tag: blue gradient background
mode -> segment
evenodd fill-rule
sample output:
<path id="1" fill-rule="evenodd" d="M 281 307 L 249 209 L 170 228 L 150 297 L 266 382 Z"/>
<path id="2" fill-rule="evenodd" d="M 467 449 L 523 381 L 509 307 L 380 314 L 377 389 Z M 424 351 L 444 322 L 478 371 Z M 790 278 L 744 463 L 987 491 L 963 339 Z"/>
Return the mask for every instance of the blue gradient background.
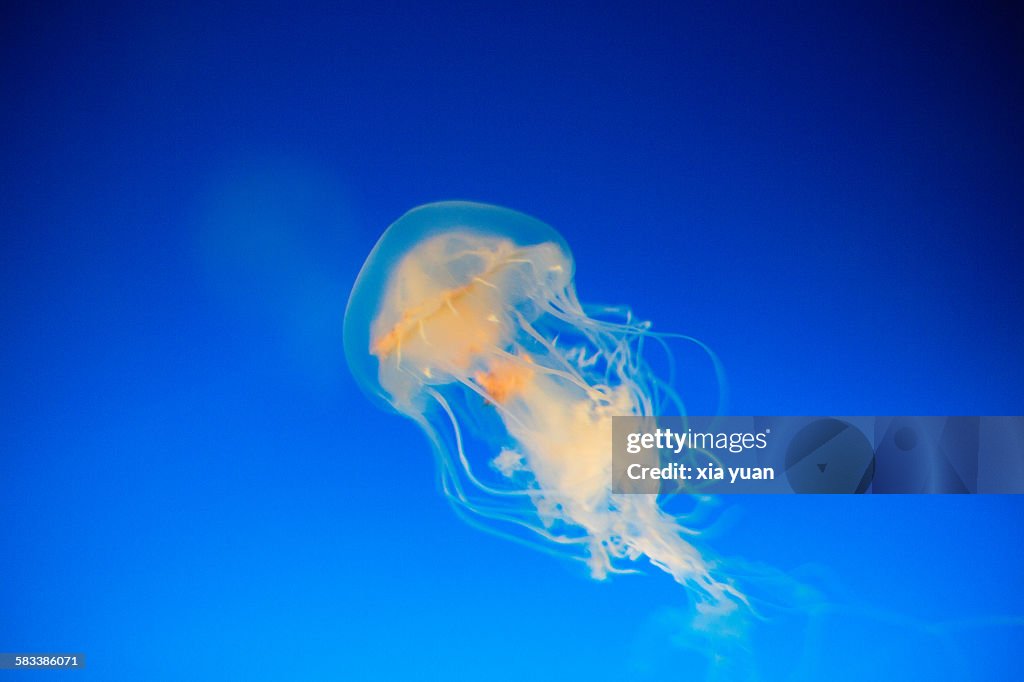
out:
<path id="1" fill-rule="evenodd" d="M 1021 414 L 1024 395 L 1020 264 L 1024 187 L 1021 17 L 1002 6 L 912 9 L 880 3 L 844 9 L 723 3 L 632 8 L 582 3 L 483 5 L 287 3 L 283 6 L 6 4 L 0 28 L 0 219 L 2 223 L 0 437 L 0 650 L 86 651 L 90 668 L 80 673 L 39 673 L 32 679 L 637 679 L 702 671 L 701 656 L 673 645 L 657 614 L 682 605 L 685 594 L 658 572 L 593 583 L 578 567 L 481 533 L 461 523 L 437 492 L 427 443 L 412 424 L 376 410 L 358 393 L 342 362 L 341 321 L 349 286 L 381 230 L 410 206 L 437 199 L 464 198 L 508 205 L 554 224 L 574 248 L 582 300 L 630 304 L 657 328 L 695 335 L 717 350 L 727 370 L 734 414 Z M 810 563 L 855 600 L 925 623 L 1024 613 L 1024 497 L 730 498 L 711 548 L 787 570 Z M 933 642 L 900 622 L 850 616 L 834 619 L 812 652 L 815 673 L 797 679 L 964 679 L 1010 679 L 1021 628 L 974 628 L 960 636 L 967 668 L 950 667 Z M 797 630 L 756 651 L 767 680 L 790 678 Z M 684 392 L 695 412 L 714 409 L 714 385 L 705 365 L 687 360 Z"/>

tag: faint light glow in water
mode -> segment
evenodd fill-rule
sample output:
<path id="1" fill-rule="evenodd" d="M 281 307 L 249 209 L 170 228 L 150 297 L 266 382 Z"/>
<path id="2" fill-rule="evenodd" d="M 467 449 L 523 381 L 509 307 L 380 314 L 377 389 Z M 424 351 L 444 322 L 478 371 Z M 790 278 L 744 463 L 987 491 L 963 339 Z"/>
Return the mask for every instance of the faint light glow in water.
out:
<path id="1" fill-rule="evenodd" d="M 223 170 L 210 180 L 197 209 L 197 252 L 212 291 L 233 315 L 254 325 L 258 332 L 277 345 L 287 365 L 299 372 L 306 383 L 329 382 L 341 367 L 337 347 L 341 339 L 341 323 L 336 301 L 345 294 L 350 273 L 342 272 L 338 265 L 344 262 L 339 255 L 351 252 L 352 221 L 348 213 L 348 203 L 337 179 L 304 163 L 274 159 L 252 159 Z"/>

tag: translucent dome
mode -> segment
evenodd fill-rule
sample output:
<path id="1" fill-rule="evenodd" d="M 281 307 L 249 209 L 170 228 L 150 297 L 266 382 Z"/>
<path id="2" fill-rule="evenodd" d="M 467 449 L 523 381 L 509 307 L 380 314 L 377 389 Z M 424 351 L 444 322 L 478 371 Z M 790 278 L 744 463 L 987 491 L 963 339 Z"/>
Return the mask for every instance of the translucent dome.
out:
<path id="1" fill-rule="evenodd" d="M 446 201 L 423 205 L 410 210 L 391 225 L 380 238 L 361 268 L 348 302 L 344 324 L 344 343 L 347 362 L 360 387 L 373 399 L 393 403 L 392 397 L 381 384 L 380 358 L 371 351 L 374 326 L 396 325 L 410 310 L 442 305 L 444 293 L 470 284 L 485 266 L 480 262 L 436 262 L 437 251 L 445 246 L 437 242 L 438 238 L 453 237 L 466 248 L 475 240 L 481 249 L 506 249 L 546 245 L 546 249 L 530 251 L 532 259 L 546 258 L 545 271 L 557 274 L 554 281 L 548 283 L 549 288 L 560 289 L 573 278 L 573 262 L 570 251 L 562 236 L 545 223 L 524 214 L 498 206 L 462 201 Z M 433 258 L 420 257 L 419 276 L 415 282 L 396 281 L 404 261 L 408 264 L 410 257 L 434 239 Z M 389 293 L 400 300 L 388 300 Z"/>

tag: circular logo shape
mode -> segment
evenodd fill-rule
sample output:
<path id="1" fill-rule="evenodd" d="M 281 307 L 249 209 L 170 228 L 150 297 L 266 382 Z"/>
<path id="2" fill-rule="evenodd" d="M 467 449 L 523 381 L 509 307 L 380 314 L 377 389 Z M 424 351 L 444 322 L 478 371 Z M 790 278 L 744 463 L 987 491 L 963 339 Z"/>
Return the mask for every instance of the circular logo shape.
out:
<path id="1" fill-rule="evenodd" d="M 906 452 L 914 448 L 917 442 L 917 435 L 913 428 L 909 426 L 904 426 L 896 431 L 894 438 L 895 445 L 902 451 Z"/>

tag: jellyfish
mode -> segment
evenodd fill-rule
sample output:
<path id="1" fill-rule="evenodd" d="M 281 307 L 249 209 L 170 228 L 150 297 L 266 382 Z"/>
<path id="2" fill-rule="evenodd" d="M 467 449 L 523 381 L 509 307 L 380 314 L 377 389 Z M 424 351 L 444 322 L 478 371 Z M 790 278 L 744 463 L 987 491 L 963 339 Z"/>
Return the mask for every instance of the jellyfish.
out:
<path id="1" fill-rule="evenodd" d="M 643 356 L 644 341 L 652 337 L 649 323 L 634 318 L 629 308 L 582 306 L 575 293 L 573 257 L 566 241 L 547 224 L 511 209 L 469 202 L 440 202 L 414 208 L 390 226 L 374 247 L 358 275 L 344 317 L 345 356 L 358 383 L 374 401 L 415 421 L 428 436 L 437 460 L 439 487 L 463 516 L 488 530 L 584 561 L 595 579 L 634 570 L 645 559 L 687 588 L 699 618 L 736 609 L 746 598 L 692 542 L 696 531 L 660 506 L 656 495 L 612 493 L 612 416 L 653 416 L 675 397 L 669 382 L 655 374 Z"/>

